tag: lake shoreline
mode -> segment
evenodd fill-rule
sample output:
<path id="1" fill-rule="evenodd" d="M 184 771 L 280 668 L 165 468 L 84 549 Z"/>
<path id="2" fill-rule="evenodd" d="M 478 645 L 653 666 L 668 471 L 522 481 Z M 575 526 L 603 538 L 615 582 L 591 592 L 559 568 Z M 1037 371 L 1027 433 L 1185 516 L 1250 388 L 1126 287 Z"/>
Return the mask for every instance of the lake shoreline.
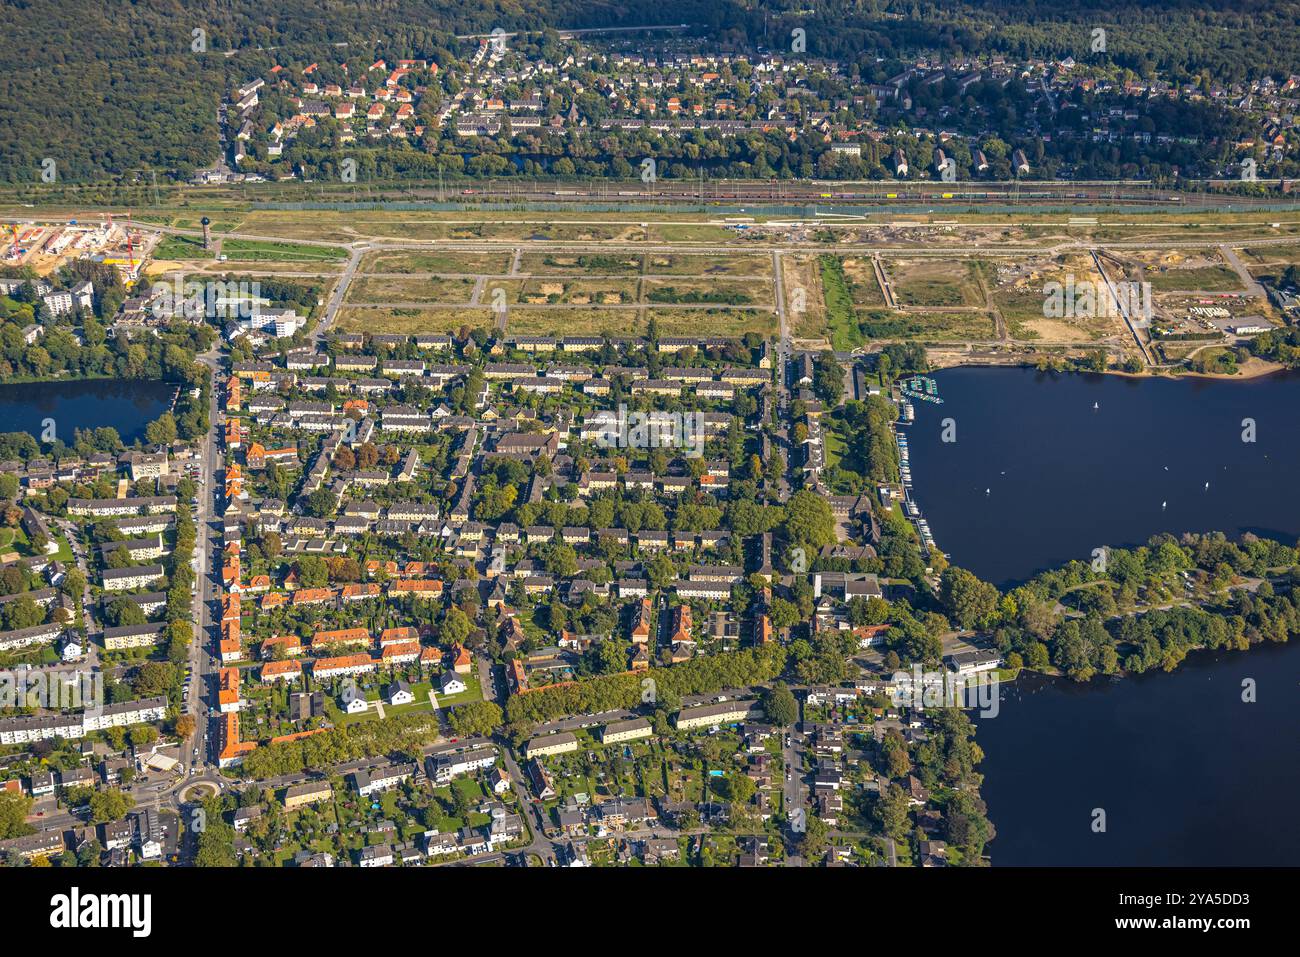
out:
<path id="1" fill-rule="evenodd" d="M 1238 367 L 1237 374 L 1208 373 L 1189 370 L 1170 371 L 1155 371 L 1148 369 L 1138 372 L 1130 372 L 1117 368 L 1109 368 L 1103 371 L 1081 369 L 1041 370 L 1046 372 L 1055 371 L 1062 373 L 1076 372 L 1081 374 L 1113 376 L 1126 379 L 1175 381 L 1186 379 L 1214 381 L 1250 381 L 1294 370 L 1283 364 L 1252 357 Z M 952 369 L 1005 369 L 1022 368 L 1038 370 L 1036 363 L 1025 358 L 1018 358 L 1005 362 L 993 362 L 984 357 L 965 362 L 959 354 L 945 357 L 931 366 L 931 373 Z M 900 374 L 899 379 L 908 377 Z"/>
<path id="2" fill-rule="evenodd" d="M 1252 644 L 1250 658 L 1225 653 L 1238 649 L 1196 649 L 1171 673 L 1157 669 L 1133 675 L 1098 675 L 1083 683 L 1031 671 L 1024 681 L 1008 682 L 996 716 L 983 717 L 975 710 L 976 740 L 984 754 L 980 792 L 997 833 L 984 852 L 993 866 L 1223 866 L 1292 864 L 1300 849 L 1300 825 L 1268 814 L 1243 814 L 1241 809 L 1270 796 L 1285 806 L 1300 793 L 1300 774 L 1294 762 L 1276 762 L 1275 743 L 1300 731 L 1300 719 L 1291 692 L 1300 676 L 1300 641 Z M 1105 812 L 1105 831 L 1092 829 L 1098 808 Z M 1259 860 L 1260 847 L 1268 848 L 1267 860 Z"/>
<path id="3" fill-rule="evenodd" d="M 950 562 L 1005 590 L 1073 561 L 1090 562 L 1098 548 L 1136 548 L 1156 535 L 1221 532 L 1235 542 L 1246 532 L 1287 543 L 1300 538 L 1300 503 L 1291 492 L 1300 478 L 1300 449 L 1294 441 L 1300 373 L 1272 368 L 1251 376 L 1166 376 L 1036 370 L 1034 366 L 973 364 L 934 373 L 940 403 L 915 403 L 915 419 L 906 427 L 915 500 Z M 1197 646 L 1188 650 L 1169 672 L 1157 656 L 1144 671 L 1122 669 L 1077 681 L 1064 674 L 1023 668 L 999 687 L 997 715 L 971 714 L 982 759 L 980 794 L 997 834 L 985 850 L 993 866 L 1225 866 L 1293 863 L 1300 853 L 1300 823 L 1242 811 L 1269 797 L 1288 807 L 1300 794 L 1300 764 L 1277 761 L 1277 743 L 1300 736 L 1300 712 L 1293 692 L 1300 681 L 1300 642 L 1256 641 L 1246 648 Z M 1093 830 L 1097 811 L 1105 812 L 1104 831 Z"/>
<path id="4" fill-rule="evenodd" d="M 1300 409 L 1300 373 L 1288 369 L 1227 386 L 1224 379 L 1109 375 L 1097 373 L 1041 371 L 1029 366 L 967 366 L 934 373 L 942 404 L 917 403 L 914 421 L 907 424 L 914 499 L 948 560 L 999 587 L 1012 587 L 1072 559 L 1089 560 L 1097 547 L 1137 547 L 1156 535 L 1220 531 L 1234 539 L 1247 532 L 1284 541 L 1300 538 L 1300 502 L 1285 492 L 1300 479 L 1300 448 L 1293 442 L 1295 412 Z"/>
<path id="5" fill-rule="evenodd" d="M 1175 674 L 1191 661 L 1192 657 L 1210 653 L 1222 653 L 1233 652 L 1245 655 L 1262 647 L 1282 646 L 1289 645 L 1289 641 L 1276 642 L 1261 640 L 1250 643 L 1246 648 L 1218 647 L 1203 644 L 1186 648 L 1185 658 L 1173 669 L 1153 668 L 1146 671 L 1132 671 L 1121 667 L 1113 672 L 1098 672 L 1087 680 L 1077 681 L 1058 669 L 1046 671 L 1023 664 L 1012 677 L 999 678 L 999 684 L 1013 684 L 1026 675 L 1038 682 L 1064 682 L 1071 686 L 1085 688 L 1094 681 L 1108 679 L 1119 681 L 1158 674 Z"/>
<path id="6" fill-rule="evenodd" d="M 0 384 L 0 416 L 5 420 L 4 433 L 25 433 L 44 445 L 54 436 L 71 446 L 77 430 L 89 431 L 110 426 L 116 430 L 125 446 L 145 438 L 146 427 L 166 413 L 174 411 L 185 383 L 158 379 L 124 379 L 105 377 L 79 377 L 28 381 L 10 380 Z"/>

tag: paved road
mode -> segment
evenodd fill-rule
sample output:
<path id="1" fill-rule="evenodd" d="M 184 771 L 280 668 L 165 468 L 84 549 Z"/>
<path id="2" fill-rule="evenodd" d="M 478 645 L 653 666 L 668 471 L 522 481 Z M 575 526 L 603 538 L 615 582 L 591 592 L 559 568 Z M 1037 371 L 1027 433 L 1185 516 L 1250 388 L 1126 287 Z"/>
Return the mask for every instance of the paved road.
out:
<path id="1" fill-rule="evenodd" d="M 890 837 L 884 837 L 883 840 L 885 846 L 886 854 L 890 867 L 898 867 L 897 861 L 896 846 L 894 839 Z"/>
<path id="2" fill-rule="evenodd" d="M 522 311 L 575 310 L 612 311 L 654 309 L 689 311 L 693 310 L 706 311 L 719 309 L 719 303 L 525 303 L 512 304 L 509 308 Z M 350 302 L 349 307 L 387 309 L 469 308 L 482 305 L 472 300 L 459 302 L 404 301 Z M 773 311 L 770 307 L 751 305 L 742 308 L 756 312 Z M 504 316 L 509 310 L 493 310 L 498 316 Z"/>
<path id="3" fill-rule="evenodd" d="M 86 583 L 81 598 L 86 638 L 84 665 L 92 670 L 100 669 L 99 645 L 91 639 L 102 633 L 102 624 L 98 622 L 95 616 L 95 606 L 91 589 L 92 575 L 91 565 L 80 531 L 76 525 L 67 519 L 55 519 L 55 523 L 62 531 L 72 551 L 76 565 L 83 575 Z"/>
<path id="4" fill-rule="evenodd" d="M 777 497 L 782 503 L 789 499 L 791 492 L 789 477 L 794 466 L 794 453 L 789 434 L 788 410 L 790 397 L 787 383 L 790 375 L 789 364 L 792 357 L 792 350 L 782 267 L 782 251 L 773 250 L 772 256 L 779 325 L 775 364 L 776 378 L 776 399 L 779 424 L 777 428 L 775 445 L 780 449 L 784 459 L 785 468 L 777 483 Z"/>
<path id="5" fill-rule="evenodd" d="M 181 760 L 183 773 L 194 767 L 204 774 L 216 774 L 216 757 L 210 735 L 211 702 L 215 699 L 215 673 L 219 667 L 219 660 L 214 653 L 219 642 L 213 608 L 220 597 L 219 575 L 221 538 L 214 531 L 214 523 L 221 512 L 220 493 L 215 479 L 222 459 L 216 438 L 218 428 L 219 354 L 211 351 L 200 358 L 213 375 L 209 409 L 210 427 L 200 448 L 200 484 L 196 514 L 197 535 L 195 549 L 197 562 L 193 617 L 195 627 L 188 660 L 191 673 L 191 691 L 184 704 L 185 712 L 195 719 L 195 731 L 190 739 L 182 743 Z"/>
<path id="6" fill-rule="evenodd" d="M 481 281 L 527 279 L 601 281 L 633 281 L 640 279 L 671 281 L 682 279 L 681 274 L 643 274 L 615 273 L 605 274 L 580 272 L 550 271 L 538 273 L 518 271 L 513 263 L 510 271 L 505 273 L 485 272 L 480 273 L 448 272 L 441 271 L 375 272 L 367 271 L 359 274 L 371 279 L 393 279 L 400 280 L 423 279 L 477 280 Z M 324 270 L 285 271 L 276 269 L 265 271 L 267 275 L 290 277 L 314 278 L 320 276 Z M 723 278 L 730 280 L 752 282 L 767 282 L 767 275 L 728 273 Z M 230 263 L 222 263 L 215 266 L 205 264 L 204 269 L 224 273 L 230 271 Z M 246 264 L 240 263 L 240 272 L 258 272 L 255 263 Z M 481 294 L 472 293 L 470 303 L 477 305 L 481 304 Z M 187 274 L 182 270 L 174 270 L 161 274 L 168 277 Z M 346 264 L 340 264 L 341 270 Z"/>
<path id="7" fill-rule="evenodd" d="M 542 806 L 532 798 L 527 779 L 509 749 L 501 748 L 503 762 L 510 777 L 512 786 L 521 803 L 521 807 L 527 807 L 524 816 L 533 838 L 529 845 L 516 852 L 537 855 L 548 866 L 558 858 L 559 845 L 545 836 L 547 824 Z"/>
<path id="8" fill-rule="evenodd" d="M 1262 298 L 1267 296 L 1262 286 L 1253 276 L 1232 247 L 1227 244 L 1221 244 L 1219 248 L 1226 261 L 1236 272 L 1246 290 L 1250 295 Z"/>
<path id="9" fill-rule="evenodd" d="M 358 257 L 370 250 L 427 250 L 436 247 L 460 251 L 553 250 L 600 252 L 621 248 L 642 253 L 712 254 L 754 252 L 756 247 L 735 242 L 722 243 L 678 242 L 633 243 L 619 240 L 597 241 L 562 241 L 505 237 L 499 240 L 437 240 L 419 241 L 359 240 L 345 242 L 308 239 L 235 230 L 220 234 L 222 238 L 284 243 L 346 250 Z M 786 253 L 833 250 L 840 253 L 914 258 L 925 256 L 950 257 L 987 255 L 993 252 L 1003 256 L 1053 256 L 1068 252 L 1108 249 L 1201 249 L 1222 244 L 1224 239 L 1210 235 L 1198 240 L 1149 239 L 1094 242 L 1083 239 L 1063 239 L 1051 245 L 1001 244 L 994 242 L 965 245 L 923 247 L 918 245 L 867 243 L 776 242 L 763 244 L 760 250 Z M 1261 236 L 1232 236 L 1229 245 L 1254 247 L 1295 244 L 1298 238 L 1261 225 Z M 142 231 L 201 238 L 202 230 L 136 222 L 135 227 Z M 43 217 L 23 216 L 24 220 L 44 224 L 105 220 L 106 216 Z M 1109 227 L 1133 226 L 1149 229 L 1161 226 L 1181 228 L 1186 224 L 1177 220 L 1168 222 L 1106 222 Z M 934 222 L 879 223 L 894 229 L 933 229 Z M 960 224 L 963 229 L 1000 228 L 1018 224 L 969 222 Z M 493 225 L 537 225 L 537 220 L 492 220 Z M 447 224 L 480 224 L 489 220 L 470 218 L 463 220 L 439 220 Z M 609 220 L 595 220 L 591 225 L 613 225 Z M 580 224 L 584 221 L 565 219 L 565 224 Z M 629 221 L 625 225 L 639 225 L 647 220 Z M 1287 220 L 1282 225 L 1295 225 L 1295 221 Z M 1042 226 L 1042 222 L 1019 224 Z"/>
<path id="10" fill-rule="evenodd" d="M 333 324 L 343 304 L 349 287 L 356 274 L 363 255 L 370 249 L 369 243 L 351 247 L 348 261 L 330 299 L 325 312 L 311 336 L 312 346 L 318 346 L 324 335 Z"/>
<path id="11" fill-rule="evenodd" d="M 783 797 L 787 826 L 791 825 L 795 811 L 802 811 L 806 816 L 809 812 L 805 798 L 803 766 L 803 750 L 805 746 L 805 737 L 799 729 L 803 727 L 804 694 L 796 694 L 796 700 L 799 710 L 798 719 L 793 727 L 785 730 L 785 737 L 782 742 L 782 755 L 784 766 L 789 775 L 783 786 Z M 785 866 L 802 866 L 803 862 L 802 858 L 793 853 L 786 857 Z M 797 841 L 800 835 L 792 829 L 791 837 Z M 805 690 L 795 687 L 794 691 Z"/>
<path id="12" fill-rule="evenodd" d="M 775 298 L 779 322 L 779 339 L 778 356 L 781 360 L 784 369 L 784 357 L 790 353 L 790 335 L 787 312 L 787 304 L 784 289 L 784 280 L 782 272 L 782 254 L 780 250 L 773 250 L 772 256 L 775 290 Z"/>
<path id="13" fill-rule="evenodd" d="M 1106 270 L 1100 250 L 1093 248 L 1090 252 L 1095 266 L 1109 290 L 1113 306 L 1117 306 L 1132 337 L 1141 352 L 1146 365 L 1151 366 L 1156 364 L 1145 339 L 1139 330 L 1141 326 L 1142 320 L 1133 316 L 1130 307 L 1129 297 L 1118 293 L 1115 281 L 1111 279 Z"/>

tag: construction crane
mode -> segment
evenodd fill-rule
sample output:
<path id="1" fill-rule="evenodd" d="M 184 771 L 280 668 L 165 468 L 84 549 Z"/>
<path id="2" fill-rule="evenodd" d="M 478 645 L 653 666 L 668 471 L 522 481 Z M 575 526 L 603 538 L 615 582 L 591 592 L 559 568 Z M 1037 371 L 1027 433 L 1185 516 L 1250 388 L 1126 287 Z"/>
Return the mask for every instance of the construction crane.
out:
<path id="1" fill-rule="evenodd" d="M 134 252 L 131 231 L 132 226 L 131 221 L 131 212 L 128 208 L 127 217 L 128 224 L 126 232 L 126 237 L 129 260 L 129 271 L 128 276 L 133 278 L 135 273 L 134 260 Z"/>

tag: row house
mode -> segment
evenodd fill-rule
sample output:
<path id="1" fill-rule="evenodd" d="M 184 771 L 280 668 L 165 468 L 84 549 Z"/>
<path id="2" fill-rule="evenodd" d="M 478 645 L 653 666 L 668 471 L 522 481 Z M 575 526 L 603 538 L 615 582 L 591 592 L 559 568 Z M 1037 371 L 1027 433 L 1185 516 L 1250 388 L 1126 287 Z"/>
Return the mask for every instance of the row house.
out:
<path id="1" fill-rule="evenodd" d="M 139 589 L 151 585 L 164 577 L 165 571 L 162 565 L 155 564 L 117 569 L 107 568 L 102 571 L 102 583 L 105 591 L 126 591 Z"/>
<path id="2" fill-rule="evenodd" d="M 154 646 L 161 641 L 165 628 L 165 623 L 146 623 L 148 624 L 123 626 L 103 629 L 102 638 L 103 646 L 110 651 Z"/>
<path id="3" fill-rule="evenodd" d="M 62 624 L 55 622 L 0 633 L 0 652 L 9 652 L 39 644 L 51 644 L 61 637 L 65 627 Z"/>
<path id="4" fill-rule="evenodd" d="M 284 635 L 271 636 L 262 640 L 260 647 L 260 656 L 265 660 L 274 660 L 278 654 L 287 657 L 299 656 L 304 652 L 300 638 L 292 633 Z"/>
<path id="5" fill-rule="evenodd" d="M 73 515 L 95 517 L 107 517 L 133 515 L 149 515 L 165 512 L 175 512 L 177 501 L 175 496 L 165 495 L 107 499 L 69 499 L 67 506 L 68 513 Z"/>
<path id="6" fill-rule="evenodd" d="M 729 583 L 706 581 L 676 581 L 671 586 L 675 594 L 680 598 L 685 600 L 694 599 L 719 601 L 729 599 L 732 587 Z"/>
<path id="7" fill-rule="evenodd" d="M 340 647 L 354 646 L 363 648 L 368 646 L 372 643 L 372 639 L 368 631 L 363 628 L 348 628 L 335 630 L 324 630 L 316 632 L 311 638 L 310 647 L 312 652 L 317 653 Z"/>
<path id="8" fill-rule="evenodd" d="M 344 676 L 352 676 L 376 672 L 378 663 L 367 654 L 356 654 L 347 656 L 317 659 L 312 666 L 312 674 L 314 678 L 320 679 Z"/>
<path id="9" fill-rule="evenodd" d="M 293 660 L 269 661 L 261 667 L 260 680 L 263 684 L 272 684 L 279 681 L 285 681 L 291 683 L 296 682 L 303 674 L 301 662 Z"/>
<path id="10" fill-rule="evenodd" d="M 119 551 L 125 552 L 131 561 L 141 562 L 162 557 L 168 550 L 165 545 L 161 532 L 151 536 L 139 538 L 126 539 L 105 543 L 100 549 L 102 558 L 107 561 L 112 554 Z"/>

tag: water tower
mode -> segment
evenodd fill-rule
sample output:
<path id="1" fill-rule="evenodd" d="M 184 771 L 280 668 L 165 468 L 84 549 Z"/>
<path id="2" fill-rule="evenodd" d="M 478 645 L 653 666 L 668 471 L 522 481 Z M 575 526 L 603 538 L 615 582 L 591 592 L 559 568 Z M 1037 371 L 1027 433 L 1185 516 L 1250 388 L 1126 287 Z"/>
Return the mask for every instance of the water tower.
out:
<path id="1" fill-rule="evenodd" d="M 205 250 L 211 249 L 210 219 L 206 216 L 201 219 L 201 224 L 203 232 L 203 246 Z"/>

